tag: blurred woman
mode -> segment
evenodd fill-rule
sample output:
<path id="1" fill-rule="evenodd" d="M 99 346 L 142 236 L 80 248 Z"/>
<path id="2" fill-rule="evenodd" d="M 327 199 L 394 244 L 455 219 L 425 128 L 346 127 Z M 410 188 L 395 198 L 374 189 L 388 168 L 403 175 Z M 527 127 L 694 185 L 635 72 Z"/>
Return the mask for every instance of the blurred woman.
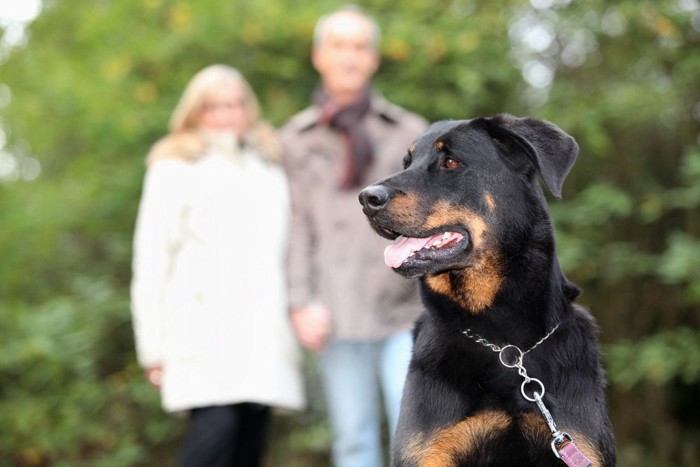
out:
<path id="1" fill-rule="evenodd" d="M 183 446 L 181 466 L 260 466 L 270 406 L 299 410 L 304 404 L 299 352 L 288 321 L 284 269 L 288 214 L 288 187 L 279 163 L 280 151 L 274 129 L 259 118 L 258 102 L 249 84 L 237 70 L 223 65 L 213 65 L 198 72 L 187 86 L 170 120 L 170 133 L 154 145 L 147 158 L 147 168 L 134 239 L 132 309 L 138 359 L 150 384 L 160 390 L 163 407 L 168 412 L 188 411 L 191 416 L 190 429 Z"/>

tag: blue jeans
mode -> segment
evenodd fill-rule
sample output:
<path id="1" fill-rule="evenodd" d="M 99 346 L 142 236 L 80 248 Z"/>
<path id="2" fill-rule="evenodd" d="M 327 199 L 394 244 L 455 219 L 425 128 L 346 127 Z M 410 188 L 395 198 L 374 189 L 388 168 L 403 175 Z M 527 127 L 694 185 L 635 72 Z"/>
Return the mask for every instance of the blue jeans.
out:
<path id="1" fill-rule="evenodd" d="M 330 341 L 321 356 L 320 366 L 333 436 L 332 456 L 335 467 L 381 467 L 383 463 L 383 453 L 381 441 L 381 410 L 380 397 L 382 395 L 391 439 L 397 426 L 400 402 L 413 344 L 411 332 L 406 330 L 379 341 Z"/>

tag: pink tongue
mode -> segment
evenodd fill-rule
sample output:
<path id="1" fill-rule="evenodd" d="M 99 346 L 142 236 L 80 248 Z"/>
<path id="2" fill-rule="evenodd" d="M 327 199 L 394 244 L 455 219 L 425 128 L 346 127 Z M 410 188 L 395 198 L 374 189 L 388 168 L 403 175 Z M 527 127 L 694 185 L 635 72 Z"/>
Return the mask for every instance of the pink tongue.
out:
<path id="1" fill-rule="evenodd" d="M 385 248 L 384 252 L 385 264 L 392 268 L 399 268 L 403 263 L 412 253 L 421 249 L 435 237 L 421 238 L 415 238 L 399 236 L 394 242 Z"/>

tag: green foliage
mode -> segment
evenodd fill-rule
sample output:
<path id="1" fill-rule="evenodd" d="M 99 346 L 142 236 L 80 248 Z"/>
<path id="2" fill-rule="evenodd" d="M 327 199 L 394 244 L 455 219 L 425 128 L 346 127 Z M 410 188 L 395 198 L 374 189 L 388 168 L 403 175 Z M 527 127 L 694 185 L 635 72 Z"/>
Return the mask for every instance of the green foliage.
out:
<path id="1" fill-rule="evenodd" d="M 663 331 L 637 342 L 623 342 L 607 347 L 606 361 L 610 378 L 612 382 L 624 389 L 630 389 L 646 381 L 659 385 L 667 384 L 676 377 L 686 384 L 692 384 L 700 380 L 700 333 L 690 328 L 682 327 L 677 329 Z"/>
<path id="2" fill-rule="evenodd" d="M 669 239 L 669 245 L 659 264 L 658 270 L 660 278 L 665 282 L 670 283 L 683 283 L 688 284 L 686 288 L 686 298 L 688 302 L 696 303 L 700 302 L 700 241 L 693 237 L 684 233 L 679 232 L 671 235 Z"/>
<path id="3" fill-rule="evenodd" d="M 53 0 L 29 29 L 29 44 L 12 51 L 0 69 L 0 179 L 0 337 L 3 343 L 0 366 L 0 466 L 81 465 L 160 465 L 172 463 L 186 423 L 162 413 L 157 395 L 147 386 L 135 362 L 128 301 L 132 233 L 148 147 L 167 129 L 167 120 L 186 82 L 198 69 L 215 62 L 233 64 L 249 78 L 270 121 L 279 126 L 305 105 L 318 81 L 309 61 L 312 30 L 319 15 L 345 3 L 334 0 L 291 1 L 139 0 L 72 2 Z M 407 1 L 363 0 L 382 26 L 382 66 L 375 85 L 391 100 L 436 120 L 507 112 L 550 119 L 577 138 L 582 152 L 566 183 L 564 198 L 551 203 L 563 269 L 585 289 L 581 299 L 600 320 L 610 381 L 612 415 L 621 452 L 620 465 L 695 465 L 700 427 L 687 413 L 697 413 L 699 327 L 700 323 L 700 88 L 700 12 L 696 2 L 671 0 L 564 1 L 465 0 Z M 305 413 L 275 418 L 268 465 L 302 466 L 327 465 L 329 439 L 315 367 L 307 361 L 311 406 Z M 682 432 L 682 437 L 663 436 L 667 431 Z M 638 412 L 654 414 L 640 421 Z"/>
<path id="4" fill-rule="evenodd" d="M 157 394 L 143 382 L 142 372 L 131 359 L 133 341 L 125 294 L 106 281 L 77 278 L 70 288 L 71 294 L 47 300 L 37 306 L 18 306 L 5 308 L 0 333 L 3 337 L 3 352 L 0 356 L 0 423 L 4 428 L 0 443 L 0 465 L 98 465 L 109 466 L 136 465 L 149 459 L 149 453 L 144 444 L 172 443 L 171 439 L 181 431 L 181 427 L 166 418 L 159 409 Z M 148 419 L 148 424 L 133 424 L 137 419 Z"/>

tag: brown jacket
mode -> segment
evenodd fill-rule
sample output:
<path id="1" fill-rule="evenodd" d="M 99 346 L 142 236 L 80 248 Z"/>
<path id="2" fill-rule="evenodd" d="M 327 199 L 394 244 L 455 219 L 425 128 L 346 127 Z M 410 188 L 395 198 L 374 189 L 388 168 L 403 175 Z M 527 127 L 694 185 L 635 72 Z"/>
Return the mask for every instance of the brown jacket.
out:
<path id="1" fill-rule="evenodd" d="M 369 340 L 380 339 L 410 327 L 422 309 L 415 281 L 402 278 L 383 263 L 383 251 L 388 242 L 371 231 L 357 198 L 361 188 L 343 191 L 338 188 L 342 171 L 343 136 L 321 122 L 319 109 L 313 105 L 295 116 L 280 131 L 291 192 L 292 208 L 288 262 L 289 304 L 292 310 L 315 302 L 325 304 L 331 311 L 334 338 L 344 340 Z M 373 95 L 370 110 L 364 121 L 375 149 L 374 160 L 368 172 L 367 183 L 379 180 L 401 169 L 402 160 L 411 142 L 425 130 L 428 123 L 421 117 L 389 103 L 378 95 Z"/>

